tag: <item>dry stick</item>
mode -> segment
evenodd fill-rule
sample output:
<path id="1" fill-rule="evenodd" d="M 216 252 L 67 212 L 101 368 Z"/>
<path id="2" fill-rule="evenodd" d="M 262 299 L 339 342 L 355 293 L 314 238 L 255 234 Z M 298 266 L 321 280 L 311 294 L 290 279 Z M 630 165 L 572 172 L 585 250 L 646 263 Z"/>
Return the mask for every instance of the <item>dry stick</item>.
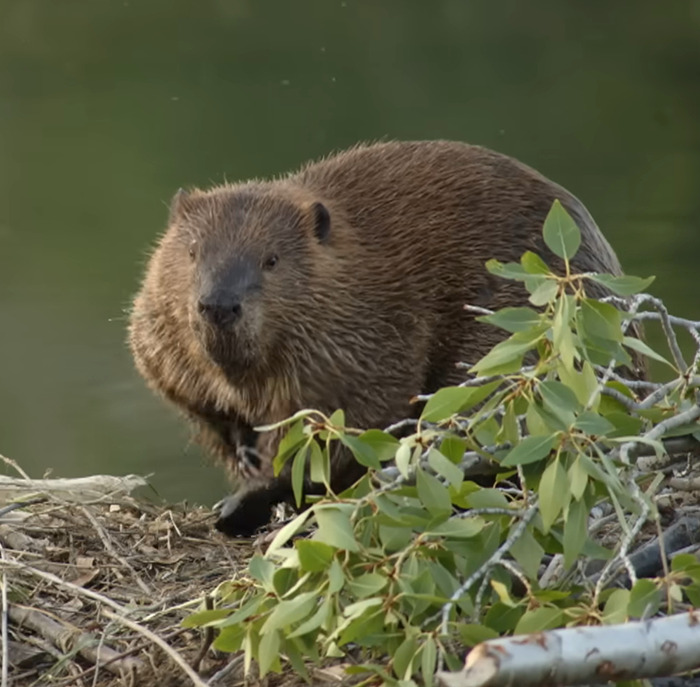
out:
<path id="1" fill-rule="evenodd" d="M 149 645 L 147 642 L 143 642 L 134 647 L 128 649 L 117 654 L 113 657 L 101 663 L 100 667 L 106 668 L 108 664 L 125 659 L 142 650 Z M 55 684 L 65 686 L 88 677 L 97 671 L 98 666 L 93 665 L 83 670 L 78 676 L 71 676 L 64 678 L 55 678 L 54 680 Z"/>
<path id="2" fill-rule="evenodd" d="M 15 470 L 22 477 L 27 480 L 31 479 L 26 472 L 24 472 L 20 466 L 12 459 L 4 456 L 5 455 L 0 454 L 0 459 Z"/>
<path id="3" fill-rule="evenodd" d="M 213 642 L 215 638 L 214 631 L 214 627 L 206 626 L 204 636 L 200 650 L 195 658 L 191 663 L 194 670 L 199 671 L 201 663 Z M 204 597 L 205 610 L 213 610 L 213 599 L 208 593 Z"/>
<path id="4" fill-rule="evenodd" d="M 149 597 L 153 595 L 153 590 L 144 582 L 130 563 L 116 551 L 107 533 L 102 526 L 86 506 L 81 506 L 82 510 L 97 532 L 108 553 L 116 560 L 127 568 L 132 574 L 138 585 L 145 594 Z"/>
<path id="5" fill-rule="evenodd" d="M 119 613 L 125 615 L 129 613 L 129 609 L 124 607 L 103 595 L 62 579 L 51 573 L 45 572 L 23 563 L 17 561 L 4 559 L 2 562 L 3 566 L 8 566 L 12 568 L 21 570 L 59 586 L 70 590 L 79 595 L 84 596 L 110 607 Z"/>
<path id="6" fill-rule="evenodd" d="M 4 561 L 6 565 L 27 571 L 34 575 L 60 586 L 71 590 L 80 595 L 86 596 L 101 603 L 118 612 L 116 613 L 104 608 L 103 613 L 109 618 L 113 619 L 138 632 L 160 647 L 188 676 L 197 687 L 207 687 L 204 683 L 183 659 L 169 645 L 148 629 L 124 617 L 129 613 L 127 609 L 101 594 L 88 590 L 69 582 L 62 580 L 55 575 L 38 570 L 30 566 L 13 561 Z"/>
<path id="7" fill-rule="evenodd" d="M 118 652 L 110 647 L 95 647 L 95 635 L 71 626 L 62 621 L 55 620 L 37 609 L 14 605 L 9 610 L 9 615 L 15 623 L 25 626 L 33 630 L 59 647 L 62 651 L 66 651 L 67 640 L 70 640 L 70 651 L 75 651 L 91 663 L 96 664 L 104 657 L 111 662 L 107 669 L 112 673 L 118 675 L 145 667 L 143 663 L 135 658 L 118 661 L 110 660 L 118 656 Z"/>
<path id="8" fill-rule="evenodd" d="M 109 618 L 114 620 L 141 634 L 162 649 L 185 673 L 196 687 L 207 687 L 207 685 L 196 673 L 178 653 L 163 640 L 151 631 L 135 622 L 128 619 L 113 612 L 108 609 L 103 609 L 103 613 Z"/>
<path id="9" fill-rule="evenodd" d="M 232 659 L 228 664 L 218 671 L 210 678 L 209 683 L 210 686 L 215 685 L 221 682 L 233 672 L 239 668 L 244 661 L 244 656 L 240 655 Z"/>

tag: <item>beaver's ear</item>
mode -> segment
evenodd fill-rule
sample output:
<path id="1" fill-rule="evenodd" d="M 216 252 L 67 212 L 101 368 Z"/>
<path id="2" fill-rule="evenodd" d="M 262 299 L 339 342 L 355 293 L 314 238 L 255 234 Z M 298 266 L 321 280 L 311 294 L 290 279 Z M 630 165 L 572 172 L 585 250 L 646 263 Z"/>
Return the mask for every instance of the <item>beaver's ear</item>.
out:
<path id="1" fill-rule="evenodd" d="M 325 243 L 328 239 L 331 227 L 331 221 L 330 214 L 326 206 L 320 202 L 314 202 L 311 206 L 310 210 L 314 224 L 314 234 L 320 243 Z"/>
<path id="2" fill-rule="evenodd" d="M 197 191 L 187 190 L 180 187 L 171 200 L 169 216 L 169 224 L 173 224 L 178 219 L 183 217 L 192 211 L 196 204 L 197 196 Z"/>

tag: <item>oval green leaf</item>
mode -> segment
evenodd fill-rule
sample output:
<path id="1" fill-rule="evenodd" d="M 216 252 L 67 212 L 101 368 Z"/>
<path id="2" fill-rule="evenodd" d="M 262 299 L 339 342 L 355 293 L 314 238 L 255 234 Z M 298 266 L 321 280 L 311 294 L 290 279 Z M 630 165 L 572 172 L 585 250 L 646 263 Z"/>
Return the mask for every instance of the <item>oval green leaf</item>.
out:
<path id="1" fill-rule="evenodd" d="M 511 450 L 501 464 L 506 467 L 529 464 L 545 458 L 555 446 L 557 441 L 557 433 L 545 436 L 535 436 L 527 437 Z"/>
<path id="2" fill-rule="evenodd" d="M 580 231 L 574 220 L 557 198 L 553 204 L 544 222 L 543 233 L 544 240 L 548 248 L 558 257 L 569 260 L 574 257 L 580 245 L 581 239 Z"/>

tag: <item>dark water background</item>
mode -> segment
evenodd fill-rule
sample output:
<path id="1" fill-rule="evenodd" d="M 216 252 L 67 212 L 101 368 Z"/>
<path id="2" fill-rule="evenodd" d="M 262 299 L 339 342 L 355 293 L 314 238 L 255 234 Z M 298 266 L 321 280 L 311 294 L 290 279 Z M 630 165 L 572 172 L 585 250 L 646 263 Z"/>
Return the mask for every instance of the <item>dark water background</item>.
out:
<path id="1" fill-rule="evenodd" d="M 125 344 L 125 310 L 138 282 L 148 246 L 164 225 L 168 200 L 177 188 L 282 172 L 306 160 L 365 138 L 454 138 L 489 146 L 522 159 L 576 193 L 588 206 L 632 275 L 658 275 L 653 290 L 677 314 L 700 319 L 696 270 L 700 252 L 700 2 L 685 0 L 529 0 L 386 0 L 190 0 L 4 0 L 0 6 L 0 452 L 18 460 L 34 477 L 50 468 L 60 477 L 97 473 L 155 473 L 152 482 L 165 498 L 213 502 L 226 490 L 220 473 L 205 463 L 175 415 L 148 392 L 133 370 Z"/>

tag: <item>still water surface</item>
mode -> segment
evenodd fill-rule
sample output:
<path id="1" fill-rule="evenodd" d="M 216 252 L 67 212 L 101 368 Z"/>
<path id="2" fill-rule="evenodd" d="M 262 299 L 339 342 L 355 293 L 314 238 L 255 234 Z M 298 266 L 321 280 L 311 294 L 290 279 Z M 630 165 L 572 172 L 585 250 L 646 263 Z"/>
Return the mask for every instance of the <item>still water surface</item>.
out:
<path id="1" fill-rule="evenodd" d="M 16 459 L 35 477 L 50 469 L 60 477 L 96 473 L 153 473 L 152 483 L 164 497 L 212 503 L 226 490 L 220 472 L 206 465 L 177 418 L 148 392 L 133 370 L 125 342 L 125 314 L 153 238 L 164 226 L 169 198 L 179 186 L 201 185 L 283 172 L 306 160 L 363 140 L 382 138 L 454 138 L 485 145 L 520 158 L 578 194 L 597 219 L 630 274 L 658 276 L 653 289 L 677 314 L 700 319 L 696 271 L 700 245 L 700 7 L 699 1 L 604 0 L 400 1 L 171 0 L 117 1 L 4 0 L 0 14 L 0 452 Z"/>

